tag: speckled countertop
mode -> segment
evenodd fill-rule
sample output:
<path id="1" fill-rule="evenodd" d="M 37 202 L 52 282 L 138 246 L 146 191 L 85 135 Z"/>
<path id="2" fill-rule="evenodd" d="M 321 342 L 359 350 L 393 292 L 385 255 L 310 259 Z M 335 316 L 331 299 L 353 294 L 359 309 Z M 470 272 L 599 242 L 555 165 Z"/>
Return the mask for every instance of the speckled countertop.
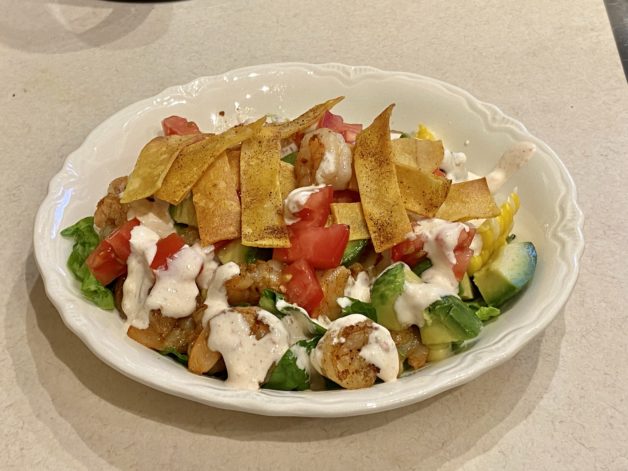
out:
<path id="1" fill-rule="evenodd" d="M 0 21 L 1 197 L 0 214 L 3 225 L 0 356 L 0 469 L 335 469 L 628 470 L 628 311 L 626 307 L 628 195 L 628 91 L 602 1 L 574 0 L 397 1 L 363 2 L 271 2 L 211 0 L 132 4 L 91 0 L 4 0 Z M 414 72 L 454 83 L 522 121 L 533 133 L 550 144 L 561 157 L 576 181 L 585 218 L 586 247 L 578 284 L 563 311 L 548 328 L 513 359 L 468 384 L 413 406 L 370 416 L 332 420 L 269 418 L 218 410 L 157 392 L 127 379 L 99 361 L 64 325 L 47 297 L 33 257 L 32 222 L 52 176 L 60 169 L 64 158 L 81 143 L 92 128 L 119 109 L 172 85 L 246 65 L 281 61 L 338 62 Z"/>

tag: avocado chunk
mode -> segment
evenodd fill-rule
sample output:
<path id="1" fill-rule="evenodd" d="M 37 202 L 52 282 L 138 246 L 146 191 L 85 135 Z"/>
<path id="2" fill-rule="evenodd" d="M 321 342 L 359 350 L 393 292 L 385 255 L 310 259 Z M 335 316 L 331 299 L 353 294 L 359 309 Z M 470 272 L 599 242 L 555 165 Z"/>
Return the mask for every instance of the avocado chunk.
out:
<path id="1" fill-rule="evenodd" d="M 397 300 L 404 291 L 404 286 L 406 282 L 415 283 L 422 283 L 419 277 L 414 274 L 405 263 L 397 262 L 381 273 L 374 283 L 371 289 L 371 302 L 377 313 L 378 323 L 391 330 L 401 330 L 405 327 L 398 320 L 394 307 Z"/>
<path id="2" fill-rule="evenodd" d="M 240 238 L 230 242 L 219 250 L 218 250 L 217 255 L 221 263 L 225 264 L 229 262 L 234 262 L 240 264 L 248 264 L 253 263 L 258 260 L 268 260 L 272 255 L 272 250 L 246 246 L 242 245 Z"/>
<path id="3" fill-rule="evenodd" d="M 186 224 L 190 226 L 198 227 L 197 218 L 193 202 L 191 196 L 189 196 L 183 200 L 176 206 L 170 205 L 169 209 L 170 215 L 175 222 L 182 224 Z"/>
<path id="4" fill-rule="evenodd" d="M 474 291 L 472 283 L 467 273 L 465 273 L 459 284 L 459 290 L 458 294 L 462 300 L 466 300 L 466 301 L 474 299 L 475 295 L 474 296 Z"/>
<path id="5" fill-rule="evenodd" d="M 368 244 L 368 239 L 360 239 L 348 242 L 342 257 L 341 265 L 348 266 L 356 262 L 360 255 L 364 249 Z"/>
<path id="6" fill-rule="evenodd" d="M 473 280 L 487 305 L 498 307 L 514 296 L 526 286 L 534 275 L 537 261 L 537 254 L 534 245 L 530 242 L 512 242 L 501 247 L 488 263 L 474 275 Z"/>
<path id="7" fill-rule="evenodd" d="M 480 332 L 482 327 L 482 323 L 468 306 L 457 297 L 449 295 L 444 297 L 430 305 L 424 312 L 425 323 L 420 329 L 422 342 L 427 345 L 447 344 L 447 343 L 463 341 L 476 337 Z"/>

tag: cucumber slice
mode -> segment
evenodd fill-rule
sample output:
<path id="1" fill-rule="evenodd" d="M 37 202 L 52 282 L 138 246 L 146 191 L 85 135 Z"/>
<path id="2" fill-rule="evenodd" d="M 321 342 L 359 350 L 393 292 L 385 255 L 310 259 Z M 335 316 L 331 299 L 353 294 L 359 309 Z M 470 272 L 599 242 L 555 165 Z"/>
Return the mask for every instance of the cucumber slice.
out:
<path id="1" fill-rule="evenodd" d="M 364 249 L 368 244 L 368 239 L 362 239 L 358 240 L 349 241 L 342 256 L 341 265 L 348 266 L 356 262 L 360 255 Z"/>
<path id="2" fill-rule="evenodd" d="M 176 223 L 185 224 L 192 226 L 197 227 L 198 225 L 196 214 L 193 202 L 191 196 L 189 196 L 175 206 L 171 205 L 170 204 L 169 211 L 172 218 Z"/>

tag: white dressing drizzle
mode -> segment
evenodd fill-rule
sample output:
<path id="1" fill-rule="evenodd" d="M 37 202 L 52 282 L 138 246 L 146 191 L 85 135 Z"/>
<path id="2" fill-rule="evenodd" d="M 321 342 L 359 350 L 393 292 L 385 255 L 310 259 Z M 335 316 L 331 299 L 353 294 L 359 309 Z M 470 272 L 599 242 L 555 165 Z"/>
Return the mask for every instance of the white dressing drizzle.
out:
<path id="1" fill-rule="evenodd" d="M 268 325 L 269 331 L 265 336 L 258 340 L 251 332 L 249 325 L 244 317 L 235 310 L 226 309 L 210 320 L 210 334 L 208 340 L 209 348 L 222 354 L 228 374 L 226 384 L 241 389 L 256 390 L 265 379 L 270 367 L 280 359 L 289 347 L 288 338 L 288 333 L 279 319 L 273 315 L 260 309 L 257 314 L 257 319 Z"/>
<path id="2" fill-rule="evenodd" d="M 143 224 L 132 228 L 130 243 L 130 253 L 127 263 L 127 276 L 123 285 L 122 309 L 126 315 L 125 331 L 131 326 L 140 329 L 148 329 L 150 309 L 145 306 L 146 299 L 154 283 L 155 278 L 150 266 L 156 252 L 156 244 L 159 239 L 159 235 Z"/>
<path id="3" fill-rule="evenodd" d="M 129 209 L 127 213 L 127 219 L 130 220 L 136 217 L 143 224 L 151 229 L 158 234 L 162 238 L 174 232 L 175 232 L 173 221 L 169 213 L 169 205 L 166 201 L 157 200 L 151 201 L 147 199 L 140 199 L 129 204 Z"/>
<path id="4" fill-rule="evenodd" d="M 512 146 L 503 154 L 495 167 L 486 177 L 487 183 L 491 193 L 498 191 L 508 179 L 524 165 L 528 162 L 536 150 L 535 144 L 528 142 L 518 142 Z"/>
<path id="5" fill-rule="evenodd" d="M 360 272 L 355 279 L 350 275 L 344 290 L 344 296 L 353 298 L 365 302 L 370 302 L 370 290 L 371 284 L 369 276 L 366 272 Z"/>
<path id="6" fill-rule="evenodd" d="M 219 264 L 216 260 L 215 253 L 213 244 L 205 247 L 202 247 L 201 251 L 203 256 L 203 263 L 201 271 L 197 277 L 196 282 L 200 289 L 207 290 L 210 283 Z"/>
<path id="7" fill-rule="evenodd" d="M 240 267 L 234 262 L 230 262 L 220 266 L 215 270 L 212 278 L 207 287 L 207 294 L 204 302 L 207 306 L 202 319 L 203 326 L 206 326 L 208 321 L 229 307 L 226 290 L 224 286 L 225 282 L 236 276 L 240 273 Z"/>
<path id="8" fill-rule="evenodd" d="M 192 314 L 196 307 L 196 297 L 199 292 L 196 280 L 204 260 L 200 247 L 196 244 L 191 247 L 186 245 L 172 257 L 168 260 L 167 269 L 159 269 L 155 271 L 156 281 L 146 301 L 146 308 L 151 309 L 160 309 L 162 315 L 175 318 L 181 318 Z"/>

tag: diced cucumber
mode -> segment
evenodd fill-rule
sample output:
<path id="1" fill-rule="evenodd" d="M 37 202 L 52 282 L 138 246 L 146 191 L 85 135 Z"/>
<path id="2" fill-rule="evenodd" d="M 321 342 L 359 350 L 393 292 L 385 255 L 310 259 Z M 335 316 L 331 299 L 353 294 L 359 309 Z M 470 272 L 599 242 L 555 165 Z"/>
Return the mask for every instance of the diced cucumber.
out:
<path id="1" fill-rule="evenodd" d="M 473 285 L 469 276 L 465 273 L 462 279 L 459 284 L 459 290 L 458 294 L 462 300 L 472 300 L 475 296 L 474 292 Z"/>
<path id="2" fill-rule="evenodd" d="M 432 263 L 427 257 L 416 264 L 412 269 L 413 272 L 418 276 L 420 276 L 423 272 L 432 267 Z"/>
<path id="3" fill-rule="evenodd" d="M 222 264 L 233 262 L 240 264 L 248 264 L 253 263 L 258 260 L 268 260 L 272 255 L 272 250 L 243 246 L 239 238 L 230 242 L 219 250 L 218 250 L 217 255 Z"/>
<path id="4" fill-rule="evenodd" d="M 341 265 L 348 266 L 356 262 L 356 261 L 364 249 L 368 244 L 368 239 L 362 239 L 358 240 L 349 241 L 342 256 Z"/>
<path id="5" fill-rule="evenodd" d="M 197 227 L 198 225 L 196 214 L 193 202 L 191 196 L 189 196 L 183 200 L 176 206 L 170 205 L 169 210 L 170 214 L 172 218 L 176 223 L 185 224 L 192 226 Z"/>
<path id="6" fill-rule="evenodd" d="M 463 302 L 455 296 L 446 296 L 441 299 L 431 304 L 424 312 L 425 324 L 420 328 L 422 341 L 425 345 L 439 344 L 467 340 L 476 337 L 480 332 L 482 327 L 482 323 L 475 315 L 473 311 Z"/>
<path id="7" fill-rule="evenodd" d="M 281 159 L 282 161 L 290 164 L 293 165 L 295 164 L 297 156 L 297 152 L 293 152 L 289 154 L 288 154 Z"/>
<path id="8" fill-rule="evenodd" d="M 534 245 L 530 242 L 514 242 L 502 246 L 486 265 L 474 275 L 473 280 L 484 300 L 488 305 L 498 307 L 522 290 L 531 280 L 535 271 L 537 260 L 537 254 Z"/>
<path id="9" fill-rule="evenodd" d="M 433 362 L 443 360 L 450 357 L 454 354 L 451 343 L 445 343 L 441 344 L 437 344 L 428 346 L 429 350 L 427 362 Z"/>

